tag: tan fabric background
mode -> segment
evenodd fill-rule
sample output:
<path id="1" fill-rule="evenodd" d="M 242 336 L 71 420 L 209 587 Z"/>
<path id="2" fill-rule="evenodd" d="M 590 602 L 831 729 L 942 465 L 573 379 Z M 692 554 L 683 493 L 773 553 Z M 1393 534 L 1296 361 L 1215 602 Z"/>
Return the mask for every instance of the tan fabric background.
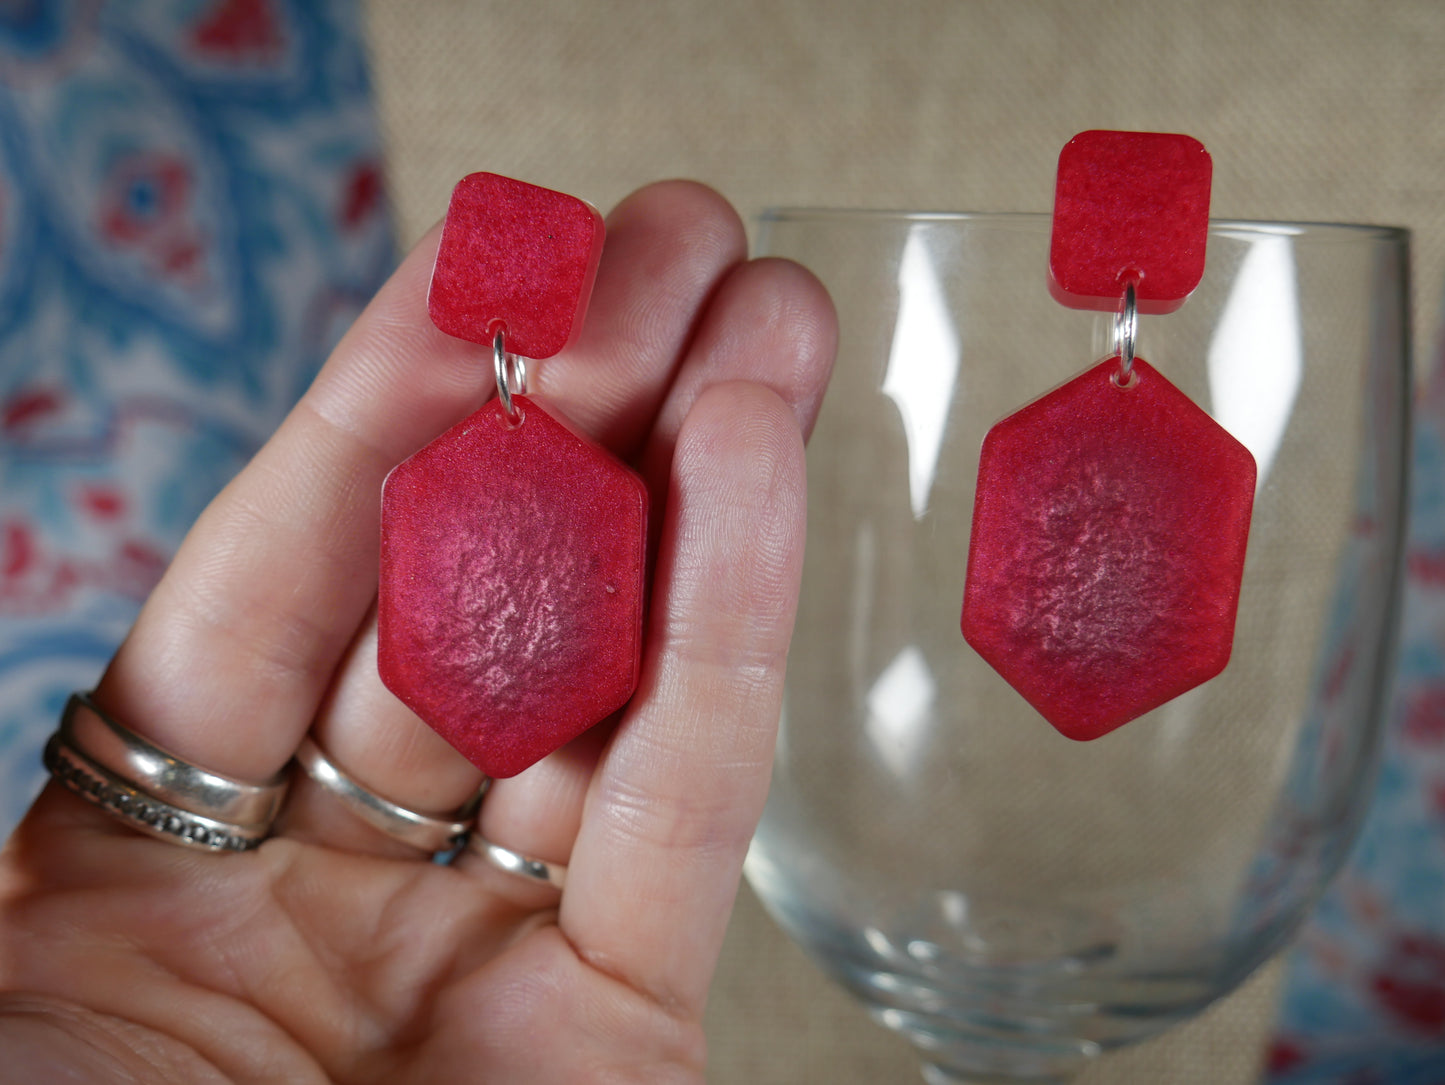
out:
<path id="1" fill-rule="evenodd" d="M 1433 0 L 1094 2 L 1071 0 L 738 0 L 367 0 L 394 204 L 407 242 L 442 214 L 451 184 L 464 173 L 484 168 L 576 193 L 605 208 L 642 183 L 664 176 L 691 175 L 717 186 L 748 215 L 774 203 L 963 210 L 1048 210 L 1057 150 L 1075 131 L 1095 127 L 1183 131 L 1202 139 L 1214 156 L 1214 214 L 1225 217 L 1368 221 L 1407 226 L 1415 232 L 1417 359 L 1431 353 L 1445 272 L 1445 5 Z M 714 1083 L 914 1081 L 907 1044 L 874 1026 L 779 934 L 745 888 L 729 935 L 708 1020 Z M 1223 1085 L 1253 1081 L 1272 1015 L 1277 979 L 1268 971 L 1204 1017 L 1139 1048 L 1106 1056 L 1084 1079 L 1086 1085 L 1138 1082 Z"/>

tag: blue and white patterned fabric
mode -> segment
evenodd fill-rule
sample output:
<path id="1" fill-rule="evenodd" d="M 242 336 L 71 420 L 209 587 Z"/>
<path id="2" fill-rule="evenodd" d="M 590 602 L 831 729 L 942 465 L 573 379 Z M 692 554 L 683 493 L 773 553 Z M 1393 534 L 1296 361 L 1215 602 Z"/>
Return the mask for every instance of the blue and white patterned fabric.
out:
<path id="1" fill-rule="evenodd" d="M 394 246 L 382 191 L 380 151 L 357 9 L 349 0 L 23 0 L 0 4 L 0 835 L 6 835 L 42 782 L 39 752 L 69 690 L 92 685 L 193 518 L 275 427 L 337 339 L 394 264 Z"/>

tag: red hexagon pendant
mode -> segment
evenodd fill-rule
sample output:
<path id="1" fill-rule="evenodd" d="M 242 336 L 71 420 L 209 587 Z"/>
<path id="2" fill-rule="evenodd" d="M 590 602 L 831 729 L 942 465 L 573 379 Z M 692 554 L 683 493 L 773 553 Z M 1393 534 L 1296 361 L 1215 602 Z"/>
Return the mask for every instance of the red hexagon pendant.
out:
<path id="1" fill-rule="evenodd" d="M 994 425 L 982 446 L 961 624 L 965 640 L 1060 732 L 1078 741 L 1097 738 L 1220 673 L 1230 654 L 1256 478 L 1253 455 L 1178 389 L 1140 359 L 1134 359 L 1132 380 L 1123 388 L 1115 381 L 1121 367 L 1116 357 L 1098 365 Z"/>
<path id="2" fill-rule="evenodd" d="M 517 397 L 521 420 L 512 425 L 497 403 L 487 405 L 396 468 L 385 482 L 378 624 L 380 673 L 385 684 L 421 718 L 491 777 L 511 777 L 624 705 L 636 687 L 642 634 L 647 494 L 640 477 L 526 398 Z"/>

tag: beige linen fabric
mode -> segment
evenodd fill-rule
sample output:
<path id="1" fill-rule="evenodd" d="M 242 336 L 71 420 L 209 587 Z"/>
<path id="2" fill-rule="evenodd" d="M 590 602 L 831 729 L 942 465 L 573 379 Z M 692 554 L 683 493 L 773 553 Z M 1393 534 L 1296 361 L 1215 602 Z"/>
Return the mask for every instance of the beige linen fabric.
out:
<path id="1" fill-rule="evenodd" d="M 367 11 L 394 203 L 407 243 L 441 215 L 452 183 L 468 171 L 487 169 L 578 194 L 605 208 L 639 185 L 664 176 L 693 176 L 716 186 L 748 215 L 776 203 L 960 210 L 1048 210 L 1058 149 L 1076 131 L 1097 127 L 1188 132 L 1214 154 L 1214 214 L 1223 217 L 1380 222 L 1414 230 L 1417 363 L 1432 354 L 1445 269 L 1445 6 L 1430 0 L 1088 2 L 1084 0 L 918 0 L 896 3 L 817 0 L 368 0 Z M 715 1083 L 911 1081 L 917 1072 L 906 1043 L 875 1026 L 777 931 L 745 888 L 724 951 L 708 1020 Z M 1107 1055 L 1082 1079 L 1088 1085 L 1151 1083 L 1228 1085 L 1254 1080 L 1272 1019 L 1278 974 L 1268 970 L 1205 1016 L 1139 1048 Z"/>

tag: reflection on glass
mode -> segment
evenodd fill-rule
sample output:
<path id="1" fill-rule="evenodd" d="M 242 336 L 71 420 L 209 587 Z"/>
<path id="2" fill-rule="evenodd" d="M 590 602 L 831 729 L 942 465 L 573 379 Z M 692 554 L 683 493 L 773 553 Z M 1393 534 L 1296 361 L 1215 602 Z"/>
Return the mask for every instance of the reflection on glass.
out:
<path id="1" fill-rule="evenodd" d="M 960 343 L 937 268 L 929 251 L 924 226 L 912 227 L 903 248 L 899 270 L 899 307 L 882 392 L 894 401 L 902 418 L 908 446 L 908 472 L 912 513 L 917 520 L 924 515 L 938 464 L 945 424 L 960 365 Z"/>
<path id="2" fill-rule="evenodd" d="M 1299 390 L 1303 362 L 1296 268 L 1292 250 L 1293 239 L 1285 235 L 1260 237 L 1248 250 L 1233 283 L 1208 350 L 1208 375 L 1215 420 L 1253 453 L 1258 471 L 1257 487 L 1262 486 L 1278 451 Z"/>
<path id="3" fill-rule="evenodd" d="M 920 650 L 910 644 L 902 650 L 881 674 L 866 695 L 866 732 L 881 761 L 899 776 L 907 775 L 926 745 L 932 708 L 937 694 L 937 685 Z"/>

